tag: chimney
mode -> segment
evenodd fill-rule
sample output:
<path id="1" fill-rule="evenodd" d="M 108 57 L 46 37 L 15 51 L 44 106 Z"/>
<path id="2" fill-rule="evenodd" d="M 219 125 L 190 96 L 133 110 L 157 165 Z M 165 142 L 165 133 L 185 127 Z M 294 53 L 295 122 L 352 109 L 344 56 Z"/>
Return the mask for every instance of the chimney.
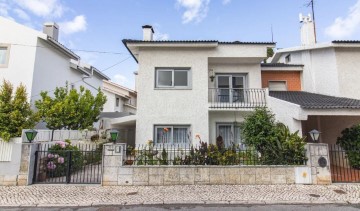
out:
<path id="1" fill-rule="evenodd" d="M 58 41 L 59 30 L 59 26 L 56 23 L 52 22 L 46 22 L 48 23 L 44 23 L 43 28 L 43 33 L 47 34 L 49 36 L 55 40 Z"/>
<path id="2" fill-rule="evenodd" d="M 314 23 L 312 19 L 310 13 L 308 16 L 304 16 L 301 14 L 300 13 L 299 17 L 301 25 L 301 45 L 304 46 L 309 46 L 314 45 L 316 44 L 314 27 Z"/>
<path id="3" fill-rule="evenodd" d="M 152 26 L 150 25 L 144 25 L 143 27 L 142 25 L 143 31 L 143 40 L 146 41 L 152 41 L 153 39 L 153 34 L 155 33 Z"/>

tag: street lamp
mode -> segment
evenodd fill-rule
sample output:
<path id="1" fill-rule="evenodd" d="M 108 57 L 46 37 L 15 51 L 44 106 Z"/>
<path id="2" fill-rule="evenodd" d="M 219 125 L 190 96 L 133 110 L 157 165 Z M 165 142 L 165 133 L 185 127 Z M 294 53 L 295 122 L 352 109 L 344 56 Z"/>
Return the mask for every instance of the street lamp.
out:
<path id="1" fill-rule="evenodd" d="M 35 138 L 38 132 L 36 130 L 32 129 L 31 130 L 27 130 L 25 133 L 26 136 L 29 142 L 29 143 L 33 143 L 32 142 Z"/>
<path id="2" fill-rule="evenodd" d="M 112 130 L 111 129 L 110 134 L 111 141 L 115 143 L 117 139 L 119 133 L 120 132 L 116 130 Z"/>
<path id="3" fill-rule="evenodd" d="M 318 142 L 320 134 L 322 133 L 320 132 L 315 129 L 309 132 L 309 133 L 311 137 L 314 142 Z"/>

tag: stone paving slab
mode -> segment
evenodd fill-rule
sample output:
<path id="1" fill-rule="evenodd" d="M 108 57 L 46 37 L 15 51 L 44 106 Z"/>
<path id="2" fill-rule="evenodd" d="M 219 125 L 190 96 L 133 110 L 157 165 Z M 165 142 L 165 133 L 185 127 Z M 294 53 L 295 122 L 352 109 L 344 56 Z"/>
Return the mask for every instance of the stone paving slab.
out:
<path id="1" fill-rule="evenodd" d="M 349 184 L 347 185 L 330 185 L 326 186 L 308 185 L 224 185 L 200 186 L 194 185 L 172 186 L 109 186 L 105 187 L 101 186 L 51 185 L 37 185 L 17 187 L 0 187 L 0 207 L 30 207 L 28 206 L 49 207 L 90 206 L 113 205 L 172 204 L 360 204 L 360 184 Z M 335 192 L 335 190 L 342 190 L 340 194 L 339 191 Z"/>

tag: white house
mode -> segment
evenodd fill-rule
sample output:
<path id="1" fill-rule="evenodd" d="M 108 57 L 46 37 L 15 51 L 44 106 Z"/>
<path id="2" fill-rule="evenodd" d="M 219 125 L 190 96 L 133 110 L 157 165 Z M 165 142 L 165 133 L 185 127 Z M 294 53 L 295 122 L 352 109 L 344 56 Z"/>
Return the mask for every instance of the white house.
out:
<path id="1" fill-rule="evenodd" d="M 109 80 L 108 77 L 92 66 L 82 63 L 79 56 L 58 42 L 59 26 L 55 23 L 48 23 L 44 24 L 43 32 L 37 31 L 8 19 L 0 17 L 0 80 L 4 79 L 10 81 L 15 87 L 21 83 L 26 86 L 30 101 L 34 104 L 34 101 L 40 98 L 40 91 L 47 91 L 51 94 L 56 87 L 65 86 L 67 81 L 70 88 L 76 88 L 83 86 L 97 94 L 97 89 L 102 86 L 103 80 Z"/>
<path id="2" fill-rule="evenodd" d="M 127 143 L 133 145 L 135 144 L 135 116 L 137 108 L 137 92 L 125 87 L 109 81 L 104 80 L 103 83 L 102 90 L 106 97 L 107 97 L 107 101 L 100 116 L 100 123 L 99 128 L 104 130 L 109 129 L 117 129 L 119 132 L 119 136 L 118 141 Z"/>
<path id="3" fill-rule="evenodd" d="M 188 143 L 199 144 L 199 136 L 203 142 L 215 143 L 217 136 L 222 136 L 226 145 L 241 142 L 241 134 L 238 122 L 243 121 L 245 115 L 252 111 L 256 106 L 266 106 L 266 90 L 262 88 L 261 73 L 261 63 L 267 56 L 267 48 L 274 48 L 276 43 L 266 42 L 222 42 L 214 40 L 206 40 L 196 41 L 188 40 L 166 41 L 153 41 L 153 28 L 147 24 L 143 28 L 143 40 L 123 40 L 124 44 L 138 63 L 137 82 L 137 114 L 127 121 L 119 122 L 121 124 L 136 123 L 136 144 L 142 144 L 150 140 L 159 143 L 181 144 Z"/>
<path id="4" fill-rule="evenodd" d="M 305 136 L 309 136 L 308 132 L 314 129 L 321 131 L 320 141 L 333 144 L 336 142 L 336 138 L 340 136 L 342 130 L 355 124 L 360 124 L 360 67 L 360 41 L 333 41 L 330 43 L 315 43 L 315 35 L 313 29 L 314 25 L 310 16 L 301 18 L 301 46 L 282 49 L 277 50 L 267 67 L 281 66 L 293 70 L 293 77 L 279 77 L 282 81 L 282 85 L 278 82 L 277 90 L 270 91 L 270 96 L 268 100 L 269 107 L 274 111 L 277 116 L 278 120 L 288 125 L 293 132 L 298 130 Z M 263 84 L 266 83 L 266 77 L 263 77 Z M 295 68 L 300 68 L 295 72 Z M 263 75 L 266 74 L 264 69 Z"/>

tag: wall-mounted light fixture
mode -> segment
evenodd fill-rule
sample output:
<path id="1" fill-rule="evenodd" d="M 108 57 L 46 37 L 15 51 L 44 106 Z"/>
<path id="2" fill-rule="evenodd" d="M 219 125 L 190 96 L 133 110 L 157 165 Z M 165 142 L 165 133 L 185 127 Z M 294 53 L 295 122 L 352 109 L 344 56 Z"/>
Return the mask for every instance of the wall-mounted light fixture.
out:
<path id="1" fill-rule="evenodd" d="M 213 69 L 209 69 L 209 75 L 211 82 L 213 82 L 215 78 L 214 70 Z"/>
<path id="2" fill-rule="evenodd" d="M 318 142 L 321 132 L 318 131 L 314 129 L 315 130 L 313 130 L 309 132 L 310 136 L 314 142 Z"/>

